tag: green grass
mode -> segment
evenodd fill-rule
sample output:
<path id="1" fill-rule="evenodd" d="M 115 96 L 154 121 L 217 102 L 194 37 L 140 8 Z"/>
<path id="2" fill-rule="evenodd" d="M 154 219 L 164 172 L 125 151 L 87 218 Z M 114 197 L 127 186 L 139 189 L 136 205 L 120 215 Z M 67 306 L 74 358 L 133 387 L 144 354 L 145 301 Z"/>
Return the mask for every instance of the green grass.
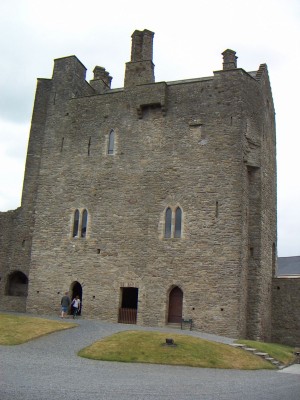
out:
<path id="1" fill-rule="evenodd" d="M 80 351 L 78 355 L 87 358 L 108 361 L 131 362 L 176 365 L 182 365 L 195 367 L 237 369 L 275 369 L 273 365 L 257 356 L 240 349 L 223 344 L 208 341 L 186 335 L 155 332 L 135 331 L 128 331 L 118 333 L 99 341 Z M 75 323 L 49 320 L 41 318 L 4 314 L 0 314 L 0 345 L 17 345 L 50 333 L 75 327 Z M 265 352 L 283 363 L 288 364 L 294 360 L 294 348 L 277 344 L 240 340 L 239 343 L 243 343 L 260 351 Z M 176 347 L 165 346 L 166 337 L 174 339 Z"/>
<path id="2" fill-rule="evenodd" d="M 261 342 L 246 340 L 240 340 L 236 342 L 239 343 L 244 344 L 249 347 L 257 349 L 260 352 L 264 352 L 269 354 L 269 355 L 282 363 L 287 365 L 295 360 L 295 356 L 294 353 L 295 349 L 292 347 L 284 345 L 272 343 Z"/>
<path id="3" fill-rule="evenodd" d="M 108 361 L 131 362 L 175 365 L 179 365 L 208 368 L 238 369 L 274 369 L 273 365 L 258 357 L 243 350 L 227 345 L 204 340 L 190 336 L 175 334 L 154 332 L 136 331 L 125 331 L 113 335 L 97 342 L 79 351 L 78 355 L 82 357 L 98 360 Z M 166 338 L 173 338 L 177 347 L 166 346 L 165 343 Z"/>
<path id="4" fill-rule="evenodd" d="M 5 314 L 0 314 L 0 345 L 17 345 L 31 340 L 47 334 L 62 330 L 71 328 L 77 326 L 76 324 L 50 320 L 39 318 L 30 317 L 24 316 L 20 316 Z"/>

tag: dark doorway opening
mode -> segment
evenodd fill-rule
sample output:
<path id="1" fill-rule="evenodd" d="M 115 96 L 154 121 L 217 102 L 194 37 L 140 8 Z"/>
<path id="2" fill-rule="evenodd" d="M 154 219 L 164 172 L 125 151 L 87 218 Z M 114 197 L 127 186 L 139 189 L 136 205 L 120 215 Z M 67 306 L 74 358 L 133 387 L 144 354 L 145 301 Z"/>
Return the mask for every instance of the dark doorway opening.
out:
<path id="1" fill-rule="evenodd" d="M 171 291 L 169 295 L 169 303 L 168 318 L 168 322 L 171 323 L 181 323 L 182 317 L 183 294 L 182 290 L 178 287 L 176 285 Z"/>
<path id="2" fill-rule="evenodd" d="M 27 296 L 28 288 L 28 279 L 26 275 L 22 272 L 18 271 L 15 271 L 9 275 L 6 288 L 6 294 L 9 296 L 14 296 L 25 297 Z"/>
<path id="3" fill-rule="evenodd" d="M 130 287 L 123 288 L 125 287 L 121 288 L 121 306 L 119 309 L 119 315 L 118 322 L 122 323 L 135 324 L 136 324 L 137 319 L 138 297 L 138 288 Z"/>
<path id="4" fill-rule="evenodd" d="M 70 295 L 71 301 L 77 296 L 79 296 L 80 300 L 80 308 L 78 314 L 79 315 L 81 315 L 82 307 L 82 288 L 81 284 L 77 281 L 74 281 L 71 286 Z M 69 313 L 70 314 L 72 314 L 72 308 L 71 306 Z"/>

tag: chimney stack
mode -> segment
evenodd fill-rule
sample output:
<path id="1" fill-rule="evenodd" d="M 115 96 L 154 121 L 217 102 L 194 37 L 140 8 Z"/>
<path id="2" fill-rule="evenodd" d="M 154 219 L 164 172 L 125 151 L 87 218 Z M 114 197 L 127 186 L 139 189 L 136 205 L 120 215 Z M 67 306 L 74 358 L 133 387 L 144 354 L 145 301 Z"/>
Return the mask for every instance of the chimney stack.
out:
<path id="1" fill-rule="evenodd" d="M 226 70 L 233 69 L 237 68 L 237 61 L 236 52 L 230 49 L 227 49 L 222 53 L 223 57 L 223 70 Z"/>
<path id="2" fill-rule="evenodd" d="M 132 36 L 131 61 L 126 64 L 125 78 L 124 87 L 128 87 L 155 82 L 154 73 L 154 65 L 152 60 L 153 56 L 153 41 L 154 33 L 146 29 L 142 31 L 135 30 Z"/>

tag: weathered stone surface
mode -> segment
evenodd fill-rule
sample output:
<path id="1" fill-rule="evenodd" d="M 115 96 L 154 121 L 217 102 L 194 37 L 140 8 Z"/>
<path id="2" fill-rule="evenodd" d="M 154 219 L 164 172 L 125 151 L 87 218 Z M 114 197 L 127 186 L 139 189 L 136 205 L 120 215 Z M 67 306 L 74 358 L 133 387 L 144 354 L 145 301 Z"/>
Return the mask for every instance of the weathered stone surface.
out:
<path id="1" fill-rule="evenodd" d="M 272 295 L 272 341 L 290 345 L 300 347 L 300 278 L 276 278 L 273 280 Z"/>
<path id="2" fill-rule="evenodd" d="M 276 261 L 276 187 L 275 116 L 267 68 L 263 63 L 256 74 L 237 67 L 235 54 L 232 50 L 224 52 L 224 69 L 210 77 L 172 82 L 155 83 L 152 56 L 153 33 L 147 30 L 134 32 L 131 60 L 126 66 L 125 88 L 116 90 L 110 88 L 110 77 L 103 67 L 98 67 L 91 85 L 85 81 L 85 68 L 75 56 L 56 59 L 52 79 L 39 80 L 33 114 L 24 183 L 22 206 L 18 210 L 0 214 L 1 234 L 1 295 L 8 308 L 14 299 L 7 300 L 6 289 L 11 271 L 19 270 L 29 278 L 27 310 L 33 312 L 58 312 L 61 297 L 65 290 L 74 290 L 74 283 L 80 286 L 84 315 L 117 322 L 125 288 L 138 288 L 137 324 L 164 326 L 169 320 L 169 296 L 173 287 L 179 287 L 183 294 L 181 317 L 193 320 L 193 328 L 224 335 L 260 339 L 271 339 L 271 290 Z M 182 230 L 180 238 L 164 238 L 165 211 L 169 207 L 174 212 L 178 206 L 182 211 Z M 85 238 L 73 237 L 74 210 L 89 212 Z M 109 133 L 114 130 L 114 154 L 108 154 Z"/>

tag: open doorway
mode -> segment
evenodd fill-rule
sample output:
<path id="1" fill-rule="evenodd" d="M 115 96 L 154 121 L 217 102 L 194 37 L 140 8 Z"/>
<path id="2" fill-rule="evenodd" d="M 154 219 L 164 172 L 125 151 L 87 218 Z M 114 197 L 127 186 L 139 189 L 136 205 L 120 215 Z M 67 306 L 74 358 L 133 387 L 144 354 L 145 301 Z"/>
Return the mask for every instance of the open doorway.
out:
<path id="1" fill-rule="evenodd" d="M 119 309 L 119 315 L 118 322 L 122 323 L 135 324 L 136 324 L 137 319 L 138 299 L 138 288 L 130 287 L 123 287 L 122 286 L 120 295 L 121 297 L 121 306 Z"/>
<path id="2" fill-rule="evenodd" d="M 26 275 L 22 272 L 18 271 L 14 271 L 8 276 L 6 288 L 6 295 L 11 296 L 27 297 L 28 287 L 28 279 Z"/>
<path id="3" fill-rule="evenodd" d="M 77 296 L 79 296 L 80 300 L 80 308 L 78 314 L 79 315 L 81 315 L 82 309 L 82 288 L 81 284 L 77 281 L 75 281 L 71 284 L 70 295 L 71 301 Z M 70 308 L 69 314 L 72 314 L 72 308 Z"/>
<path id="4" fill-rule="evenodd" d="M 168 320 L 168 323 L 181 323 L 182 318 L 183 300 L 183 293 L 181 289 L 177 286 L 170 291 L 169 298 Z"/>

